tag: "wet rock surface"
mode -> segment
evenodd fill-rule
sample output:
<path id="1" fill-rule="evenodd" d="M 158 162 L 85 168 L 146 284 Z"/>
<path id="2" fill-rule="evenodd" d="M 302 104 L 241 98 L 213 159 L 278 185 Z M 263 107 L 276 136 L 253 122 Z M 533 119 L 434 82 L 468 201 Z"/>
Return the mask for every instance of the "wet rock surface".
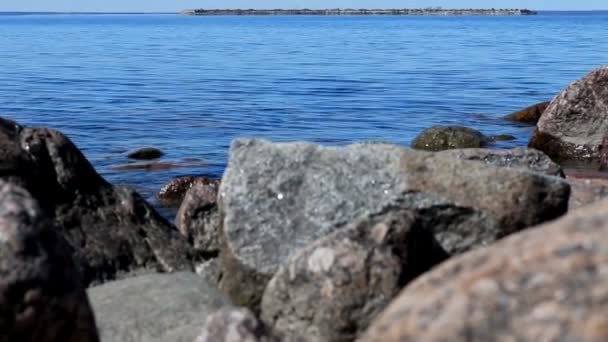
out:
<path id="1" fill-rule="evenodd" d="M 179 273 L 145 275 L 112 282 L 96 287 L 92 287 L 88 291 L 97 320 L 100 335 L 103 342 L 164 342 L 168 341 L 185 342 L 193 342 L 206 322 L 207 316 L 230 303 L 216 288 L 208 283 L 204 278 L 193 273 L 181 272 Z"/>
<path id="2" fill-rule="evenodd" d="M 175 223 L 182 235 L 187 239 L 197 252 L 207 257 L 216 256 L 219 252 L 219 240 L 220 218 L 217 201 L 219 186 L 219 181 L 210 183 L 197 182 L 188 190 L 177 214 Z"/>
<path id="3" fill-rule="evenodd" d="M 476 250 L 449 260 L 411 283 L 374 323 L 360 341 L 484 341 L 507 340 L 532 341 L 604 341 L 608 339 L 606 316 L 608 308 L 608 274 L 605 270 L 608 259 L 608 249 L 603 245 L 608 237 L 608 202 L 604 201 L 587 208 L 578 210 L 558 221 L 512 236 L 490 247 Z"/>
<path id="4" fill-rule="evenodd" d="M 51 220 L 46 218 L 37 204 L 26 190 L 0 180 L 0 342 L 22 341 L 27 342 L 42 341 L 95 342 L 99 341 L 92 311 L 78 270 L 71 257 L 70 248 L 64 239 L 57 234 Z"/>
<path id="5" fill-rule="evenodd" d="M 157 271 L 192 270 L 193 250 L 177 230 L 156 213 L 153 208 L 136 193 L 125 188 L 112 186 L 100 177 L 82 154 L 66 136 L 54 130 L 43 128 L 27 128 L 7 120 L 0 120 L 0 163 L 3 172 L 0 176 L 3 180 L 26 188 L 39 203 L 41 208 L 54 222 L 58 231 L 68 242 L 73 249 L 74 256 L 82 273 L 85 284 L 95 284 L 126 275 L 130 272 L 143 268 Z"/>
<path id="6" fill-rule="evenodd" d="M 599 148 L 604 137 L 608 135 L 608 66 L 603 66 L 593 71 L 581 79 L 572 83 L 556 97 L 542 115 L 530 142 L 528 146 L 541 150 L 551 157 L 561 160 L 575 160 L 593 162 L 599 162 Z"/>
<path id="7" fill-rule="evenodd" d="M 238 308 L 228 307 L 220 310 L 208 317 L 206 324 L 201 334 L 194 342 L 279 342 L 280 340 L 272 336 L 269 331 L 255 316 L 252 312 L 244 308 Z"/>
<path id="8" fill-rule="evenodd" d="M 461 126 L 433 126 L 433 127 L 426 129 L 415 138 L 412 143 L 412 148 L 420 150 L 435 151 L 439 151 L 451 149 L 466 148 L 479 148 L 487 145 L 490 141 L 490 139 L 477 130 Z"/>
<path id="9" fill-rule="evenodd" d="M 526 169 L 531 171 L 538 172 L 551 176 L 556 176 L 563 177 L 564 175 L 561 167 L 550 159 L 547 155 L 540 151 L 534 149 L 518 147 L 513 149 L 505 150 L 475 149 L 461 149 L 438 152 L 442 156 L 454 157 L 459 159 L 482 162 L 486 164 L 502 167 L 509 167 Z"/>
<path id="10" fill-rule="evenodd" d="M 127 155 L 128 158 L 138 160 L 151 160 L 161 158 L 164 154 L 162 151 L 156 148 L 150 147 L 146 147 L 129 152 Z"/>
<path id="11" fill-rule="evenodd" d="M 446 259 L 448 255 L 438 244 L 430 230 L 422 226 L 416 219 L 416 212 L 410 209 L 388 208 L 384 213 L 368 216 L 317 241 L 292 257 L 279 269 L 266 288 L 262 303 L 262 319 L 282 341 L 352 341 L 366 329 L 369 323 L 409 281 Z"/>
<path id="12" fill-rule="evenodd" d="M 522 110 L 518 111 L 506 116 L 504 119 L 511 121 L 522 122 L 520 123 L 536 124 L 539 120 L 542 115 L 549 105 L 550 101 L 539 103 L 526 108 Z"/>
<path id="13" fill-rule="evenodd" d="M 220 210 L 223 216 L 220 241 L 221 288 L 238 304 L 256 309 L 265 286 L 281 264 L 293 253 L 364 215 L 378 213 L 388 206 L 395 205 L 416 209 L 422 213 L 427 227 L 433 226 L 437 238 L 448 253 L 459 253 L 479 245 L 486 244 L 534 224 L 558 217 L 566 211 L 570 187 L 560 179 L 515 169 L 494 167 L 477 162 L 444 157 L 384 144 L 357 144 L 341 148 L 327 147 L 306 143 L 273 144 L 267 141 L 250 139 L 239 139 L 232 143 L 229 164 L 220 188 Z"/>

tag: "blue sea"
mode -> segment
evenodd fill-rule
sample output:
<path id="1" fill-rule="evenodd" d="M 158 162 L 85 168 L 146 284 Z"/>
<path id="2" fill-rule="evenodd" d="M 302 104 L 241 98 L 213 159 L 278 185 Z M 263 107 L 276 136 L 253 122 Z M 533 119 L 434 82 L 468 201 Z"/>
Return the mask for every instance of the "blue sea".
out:
<path id="1" fill-rule="evenodd" d="M 70 136 L 104 177 L 113 182 L 135 187 L 148 198 L 171 178 L 183 175 L 222 176 L 230 141 L 237 137 L 261 137 L 279 141 L 306 140 L 331 145 L 340 145 L 363 140 L 378 140 L 407 145 L 419 131 L 434 124 L 457 124 L 469 126 L 488 134 L 512 134 L 518 139 L 496 145 L 501 148 L 525 145 L 533 128 L 504 121 L 499 117 L 532 104 L 548 100 L 568 84 L 599 65 L 608 63 L 608 12 L 554 13 L 544 12 L 537 16 L 509 17 L 193 17 L 167 15 L 0 15 L 0 115 L 27 125 L 40 125 L 58 128 Z M 155 171 L 114 169 L 129 162 L 124 152 L 145 145 L 159 147 L 167 153 L 161 161 L 176 164 L 177 168 Z"/>

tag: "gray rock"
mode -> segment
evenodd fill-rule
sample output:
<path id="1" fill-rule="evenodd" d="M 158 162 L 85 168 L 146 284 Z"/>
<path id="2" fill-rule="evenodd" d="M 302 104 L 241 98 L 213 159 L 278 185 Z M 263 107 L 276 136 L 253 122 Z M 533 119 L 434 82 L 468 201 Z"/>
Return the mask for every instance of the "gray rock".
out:
<path id="1" fill-rule="evenodd" d="M 194 247 L 197 252 L 209 258 L 218 256 L 219 251 L 219 235 L 220 217 L 217 202 L 217 198 L 219 187 L 219 182 L 209 183 L 197 182 L 187 192 L 177 214 L 175 223 L 181 233 Z"/>
<path id="2" fill-rule="evenodd" d="M 412 147 L 419 150 L 438 151 L 461 148 L 479 148 L 487 145 L 491 140 L 478 131 L 470 128 L 459 126 L 433 126 L 433 127 L 426 129 L 415 138 L 412 143 Z"/>
<path id="3" fill-rule="evenodd" d="M 158 271 L 191 270 L 194 252 L 175 227 L 166 222 L 158 213 L 135 192 L 111 185 L 98 175 L 88 161 L 67 137 L 51 129 L 22 127 L 11 121 L 0 119 L 0 163 L 2 170 L 1 179 L 24 187 L 37 199 L 42 209 L 56 224 L 58 230 L 73 248 L 75 258 L 82 272 L 85 284 L 95 284 L 116 278 L 142 268 Z"/>
<path id="4" fill-rule="evenodd" d="M 278 342 L 279 339 L 272 337 L 266 328 L 248 309 L 227 307 L 222 309 L 208 317 L 206 324 L 201 335 L 197 338 L 195 342 Z"/>
<path id="5" fill-rule="evenodd" d="M 99 340 L 93 315 L 78 271 L 71 257 L 69 247 L 63 238 L 56 233 L 51 221 L 46 219 L 38 205 L 25 190 L 0 180 L 0 342 L 18 341 L 29 342 L 39 341 L 62 342 L 95 342 Z"/>
<path id="6" fill-rule="evenodd" d="M 192 273 L 183 272 L 170 274 L 153 274 L 130 278 L 105 284 L 88 290 L 90 300 L 96 316 L 100 335 L 103 342 L 191 342 L 196 338 L 208 315 L 222 307 L 231 304 L 218 290 L 212 286 L 204 278 Z"/>
<path id="7" fill-rule="evenodd" d="M 209 186 L 211 189 L 215 188 L 219 188 L 220 180 L 218 179 L 212 179 L 205 177 L 183 176 L 185 177 L 179 177 L 172 180 L 161 188 L 156 197 L 163 205 L 171 207 L 179 207 L 188 191 L 196 184 L 201 184 Z"/>
<path id="8" fill-rule="evenodd" d="M 541 150 L 551 157 L 561 160 L 573 160 L 591 162 L 595 163 L 599 162 L 599 147 L 604 137 L 608 135 L 608 66 L 603 66 L 593 71 L 581 79 L 572 83 L 556 97 L 542 115 L 538 123 L 529 145 L 534 148 Z"/>
<path id="9" fill-rule="evenodd" d="M 565 177 L 561 167 L 550 159 L 547 155 L 540 151 L 534 149 L 517 147 L 512 149 L 506 150 L 474 149 L 461 149 L 438 152 L 440 155 L 458 158 L 466 160 L 477 161 L 496 166 L 521 168 L 536 172 L 547 174 L 545 175 Z"/>
<path id="10" fill-rule="evenodd" d="M 482 163 L 437 156 L 431 153 L 408 150 L 393 145 L 375 144 L 357 144 L 346 147 L 323 147 L 306 143 L 273 144 L 262 140 L 239 139 L 233 142 L 230 152 L 230 159 L 220 189 L 220 210 L 223 216 L 220 238 L 221 281 L 220 286 L 237 304 L 256 309 L 265 286 L 280 265 L 293 253 L 363 215 L 378 213 L 388 206 L 406 204 L 423 212 L 426 226 L 433 226 L 438 239 L 449 253 L 465 251 L 479 243 L 484 244 L 531 225 L 560 216 L 566 211 L 570 187 L 560 179 L 515 169 L 491 167 Z"/>
<path id="11" fill-rule="evenodd" d="M 604 201 L 587 208 L 578 210 L 559 220 L 515 235 L 486 248 L 482 248 L 451 259 L 413 281 L 372 324 L 360 342 L 437 341 L 608 341 L 608 324 L 605 316 L 608 311 L 608 250 L 605 245 L 608 235 L 608 202 Z"/>
<path id="12" fill-rule="evenodd" d="M 164 154 L 162 151 L 156 148 L 150 147 L 146 147 L 148 148 L 143 148 L 132 151 L 127 154 L 128 158 L 139 160 L 148 160 L 157 159 L 163 156 Z"/>
<path id="13" fill-rule="evenodd" d="M 418 222 L 415 209 L 386 208 L 385 212 L 377 215 L 369 215 L 317 241 L 292 257 L 278 271 L 267 286 L 262 303 L 262 319 L 282 341 L 352 341 L 366 330 L 371 320 L 375 318 L 408 282 L 446 259 L 448 255 L 438 244 L 431 231 Z"/>

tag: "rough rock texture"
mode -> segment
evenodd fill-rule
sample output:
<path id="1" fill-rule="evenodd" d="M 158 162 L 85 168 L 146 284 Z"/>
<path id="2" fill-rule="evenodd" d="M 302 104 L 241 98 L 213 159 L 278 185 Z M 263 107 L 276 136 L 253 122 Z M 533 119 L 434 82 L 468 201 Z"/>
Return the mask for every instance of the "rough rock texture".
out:
<path id="1" fill-rule="evenodd" d="M 110 185 L 98 175 L 88 161 L 67 137 L 51 129 L 22 127 L 11 121 L 0 119 L 0 179 L 25 187 L 39 203 L 44 212 L 55 221 L 58 231 L 63 235 L 74 250 L 75 258 L 82 271 L 85 284 L 97 283 L 112 279 L 140 268 L 167 271 L 192 268 L 193 251 L 185 239 L 136 193 L 127 189 Z"/>
<path id="2" fill-rule="evenodd" d="M 450 149 L 465 148 L 479 148 L 488 144 L 490 140 L 477 130 L 461 126 L 433 126 L 420 133 L 412 142 L 412 147 L 419 150 L 438 151 Z"/>
<path id="3" fill-rule="evenodd" d="M 220 217 L 217 202 L 217 198 L 219 187 L 219 182 L 207 183 L 199 182 L 194 184 L 186 194 L 181 206 L 176 217 L 175 223 L 179 230 L 194 247 L 197 252 L 206 257 L 210 257 L 217 256 L 219 252 L 219 235 Z"/>
<path id="4" fill-rule="evenodd" d="M 602 142 L 598 149 L 599 153 L 600 170 L 604 171 L 608 171 L 608 136 L 605 136 L 602 140 Z"/>
<path id="5" fill-rule="evenodd" d="M 157 159 L 163 156 L 165 154 L 160 150 L 156 148 L 148 147 L 147 148 L 143 148 L 130 152 L 127 154 L 128 158 L 139 160 L 148 160 Z"/>
<path id="6" fill-rule="evenodd" d="M 201 335 L 197 338 L 195 342 L 277 342 L 281 340 L 272 337 L 266 328 L 248 309 L 227 307 L 222 309 L 208 317 L 206 324 Z"/>
<path id="7" fill-rule="evenodd" d="M 455 157 L 460 159 L 483 162 L 490 165 L 505 167 L 523 168 L 531 171 L 543 173 L 552 176 L 564 177 L 564 174 L 561 167 L 550 159 L 547 155 L 540 151 L 528 148 L 512 148 L 514 149 L 502 150 L 478 149 L 462 149 L 443 151 L 438 153 L 443 156 Z"/>
<path id="8" fill-rule="evenodd" d="M 451 259 L 411 283 L 372 325 L 367 333 L 359 341 L 371 342 L 414 341 L 608 341 L 608 322 L 606 316 L 608 309 L 608 249 L 605 245 L 608 235 L 608 202 L 604 201 L 588 208 L 581 209 L 558 221 L 510 237 L 492 246 L 474 251 Z"/>
<path id="9" fill-rule="evenodd" d="M 568 181 L 571 186 L 572 192 L 569 203 L 569 210 L 577 209 L 608 198 L 608 180 L 604 179 L 585 179 L 569 178 Z"/>
<path id="10" fill-rule="evenodd" d="M 193 273 L 182 272 L 169 274 L 153 274 L 130 278 L 105 284 L 88 290 L 90 300 L 96 315 L 100 335 L 103 342 L 191 342 L 196 338 L 208 315 L 222 307 L 231 304 L 217 289 L 210 285 L 204 278 Z"/>
<path id="11" fill-rule="evenodd" d="M 78 271 L 71 257 L 69 245 L 56 233 L 51 221 L 46 219 L 37 204 L 25 190 L 0 180 L 0 342 L 22 341 L 27 342 L 43 341 L 58 342 L 94 342 L 99 341 L 93 315 Z"/>
<path id="12" fill-rule="evenodd" d="M 385 213 L 366 217 L 317 241 L 292 257 L 278 271 L 267 286 L 262 303 L 262 319 L 282 341 L 352 341 L 368 327 L 370 321 L 375 318 L 408 282 L 446 259 L 448 255 L 438 244 L 431 231 L 417 222 L 415 211 L 410 209 L 387 208 Z"/>
<path id="13" fill-rule="evenodd" d="M 506 116 L 505 119 L 511 121 L 515 121 L 524 123 L 535 124 L 537 123 L 545 110 L 546 110 L 550 103 L 550 100 L 545 102 L 539 103 L 526 108 L 522 110 L 518 111 Z"/>
<path id="14" fill-rule="evenodd" d="M 402 205 L 419 210 L 426 226 L 432 227 L 442 246 L 450 253 L 458 253 L 480 244 L 486 244 L 517 230 L 557 217 L 566 211 L 570 187 L 560 179 L 515 169 L 494 167 L 475 162 L 439 156 L 429 153 L 404 149 L 394 145 L 376 144 L 357 144 L 342 148 L 326 147 L 305 143 L 274 144 L 261 140 L 237 139 L 231 146 L 229 163 L 220 190 L 220 210 L 223 216 L 220 237 L 221 287 L 237 304 L 256 309 L 265 286 L 277 269 L 291 254 L 363 215 L 378 213 L 390 205 Z"/>
<path id="15" fill-rule="evenodd" d="M 551 157 L 563 160 L 574 160 L 594 162 L 599 162 L 599 147 L 604 137 L 608 135 L 608 66 L 604 66 L 593 71 L 581 79 L 572 83 L 553 100 L 541 117 L 529 145 L 543 151 Z"/>
<path id="16" fill-rule="evenodd" d="M 164 186 L 160 190 L 156 197 L 164 206 L 173 206 L 178 207 L 182 202 L 187 192 L 196 184 L 200 184 L 207 185 L 212 188 L 219 188 L 220 180 L 216 179 L 212 179 L 204 177 L 185 176 L 183 177 L 179 177 L 174 179 Z"/>

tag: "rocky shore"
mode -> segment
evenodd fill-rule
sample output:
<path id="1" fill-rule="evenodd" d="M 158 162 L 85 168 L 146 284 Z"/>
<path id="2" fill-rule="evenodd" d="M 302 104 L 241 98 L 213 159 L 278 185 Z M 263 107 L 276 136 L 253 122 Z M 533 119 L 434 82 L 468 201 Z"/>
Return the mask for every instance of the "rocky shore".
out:
<path id="1" fill-rule="evenodd" d="M 135 341 L 239 342 L 318 341 L 608 341 L 608 174 L 604 173 L 608 135 L 608 65 L 597 69 L 567 87 L 550 102 L 530 107 L 506 118 L 537 125 L 529 146 L 506 150 L 488 149 L 496 139 L 468 127 L 434 126 L 420 133 L 412 149 L 392 144 L 364 142 L 342 147 L 328 147 L 305 142 L 280 143 L 243 138 L 232 141 L 227 168 L 221 181 L 193 176 L 176 179 L 161 190 L 159 198 L 180 207 L 174 225 L 163 218 L 137 192 L 107 183 L 66 135 L 52 129 L 25 127 L 3 118 L 0 124 L 0 342 L 19 341 Z M 161 153 L 148 148 L 138 158 L 155 158 Z M 576 170 L 566 167 L 572 161 L 587 168 Z"/>
<path id="2" fill-rule="evenodd" d="M 529 15 L 535 15 L 539 13 L 526 9 L 453 9 L 431 8 L 423 9 L 191 9 L 180 12 L 181 15 L 202 16 L 233 15 L 255 15 L 259 16 L 282 15 L 304 15 L 327 16 L 384 16 L 388 15 L 397 16 L 506 16 Z"/>

